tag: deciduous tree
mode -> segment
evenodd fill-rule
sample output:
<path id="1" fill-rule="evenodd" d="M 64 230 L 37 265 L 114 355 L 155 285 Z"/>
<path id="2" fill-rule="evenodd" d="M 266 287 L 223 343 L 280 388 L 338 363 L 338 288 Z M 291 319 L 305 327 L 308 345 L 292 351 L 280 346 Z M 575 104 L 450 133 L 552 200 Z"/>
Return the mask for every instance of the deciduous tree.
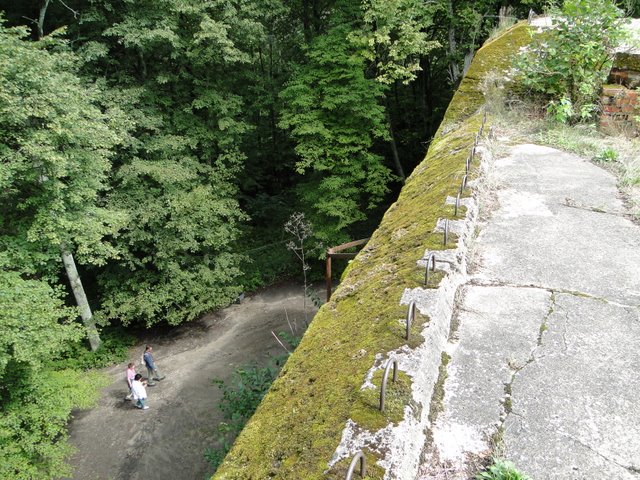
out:
<path id="1" fill-rule="evenodd" d="M 61 40 L 51 38 L 37 42 L 26 41 L 27 33 L 25 28 L 8 29 L 0 25 L 0 210 L 0 248 L 6 250 L 16 270 L 55 281 L 64 257 L 72 289 L 79 302 L 80 311 L 93 350 L 99 347 L 99 337 L 78 275 L 71 267 L 74 252 L 83 264 L 102 264 L 117 253 L 108 238 L 116 235 L 125 217 L 119 212 L 106 208 L 100 196 L 105 191 L 112 150 L 119 140 L 118 135 L 109 125 L 108 117 L 97 107 L 97 88 L 82 82 L 76 74 L 77 59 Z"/>

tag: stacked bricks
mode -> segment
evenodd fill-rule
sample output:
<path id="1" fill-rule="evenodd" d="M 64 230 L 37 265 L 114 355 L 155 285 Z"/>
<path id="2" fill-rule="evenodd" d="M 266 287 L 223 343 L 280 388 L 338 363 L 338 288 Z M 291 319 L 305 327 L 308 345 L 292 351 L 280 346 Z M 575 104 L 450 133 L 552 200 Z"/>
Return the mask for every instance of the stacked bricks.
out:
<path id="1" fill-rule="evenodd" d="M 621 69 L 614 67 L 611 71 L 608 78 L 608 84 L 619 84 L 624 86 L 630 89 L 637 89 L 640 85 L 640 73 L 632 70 Z"/>
<path id="2" fill-rule="evenodd" d="M 604 85 L 600 99 L 602 106 L 602 112 L 600 118 L 599 126 L 600 130 L 608 134 L 618 134 L 622 133 L 626 135 L 637 136 L 639 132 L 640 126 L 636 116 L 640 115 L 640 106 L 637 105 L 638 95 L 637 91 L 628 89 L 623 85 Z"/>

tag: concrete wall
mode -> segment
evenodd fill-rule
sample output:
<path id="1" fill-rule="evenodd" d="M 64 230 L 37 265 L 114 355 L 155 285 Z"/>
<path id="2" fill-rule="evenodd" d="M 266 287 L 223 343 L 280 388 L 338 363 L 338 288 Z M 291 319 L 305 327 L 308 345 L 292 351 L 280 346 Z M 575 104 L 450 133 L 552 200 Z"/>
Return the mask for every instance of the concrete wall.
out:
<path id="1" fill-rule="evenodd" d="M 487 72 L 509 68 L 512 54 L 531 39 L 525 24 L 519 24 L 479 50 L 451 103 L 425 158 L 408 179 L 397 201 L 389 209 L 368 244 L 351 263 L 343 280 L 330 301 L 321 308 L 302 340 L 216 474 L 215 479 L 294 479 L 344 478 L 353 450 L 362 447 L 369 463 L 368 478 L 398 478 L 400 466 L 393 466 L 393 446 L 386 441 L 394 429 L 421 421 L 429 415 L 441 365 L 446 359 L 439 346 L 449 333 L 446 323 L 438 319 L 446 316 L 456 290 L 456 276 L 464 275 L 464 266 L 447 267 L 447 257 L 453 262 L 469 231 L 462 219 L 472 214 L 472 189 L 463 190 L 459 215 L 455 216 L 451 201 L 459 193 L 466 162 L 483 119 L 484 98 L 478 86 Z M 378 397 L 383 368 L 390 355 L 403 355 L 398 382 L 389 388 L 385 413 L 378 411 Z M 406 304 L 415 294 L 434 301 L 421 304 L 408 341 L 404 339 Z M 441 259 L 428 287 L 424 288 L 424 259 L 427 252 L 436 252 Z M 443 245 L 443 223 L 446 218 L 462 227 L 452 229 L 449 245 Z M 478 174 L 477 159 L 468 179 Z M 428 352 L 423 358 L 413 355 L 420 350 Z M 411 357 L 428 364 L 410 364 Z M 419 435 L 404 445 L 421 441 Z M 356 436 L 362 441 L 349 443 Z"/>

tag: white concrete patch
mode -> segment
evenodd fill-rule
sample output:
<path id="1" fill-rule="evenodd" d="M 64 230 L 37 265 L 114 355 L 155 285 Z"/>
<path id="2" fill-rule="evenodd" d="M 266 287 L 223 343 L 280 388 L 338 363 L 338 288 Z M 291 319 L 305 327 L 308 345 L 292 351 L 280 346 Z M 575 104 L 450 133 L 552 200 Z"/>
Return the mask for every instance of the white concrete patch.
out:
<path id="1" fill-rule="evenodd" d="M 460 423 L 450 422 L 441 428 L 434 430 L 433 434 L 435 443 L 438 449 L 439 457 L 441 462 L 447 462 L 459 466 L 463 465 L 469 453 L 474 454 L 479 454 L 487 450 L 487 442 L 483 440 L 483 433 L 472 426 Z"/>
<path id="2" fill-rule="evenodd" d="M 551 17 L 538 17 L 531 20 L 530 25 L 533 27 L 544 28 L 548 28 L 552 26 L 552 21 Z"/>
<path id="3" fill-rule="evenodd" d="M 498 198 L 501 206 L 500 215 L 507 218 L 513 218 L 523 216 L 552 216 L 553 214 L 549 208 L 545 205 L 545 198 L 543 195 L 530 192 L 525 192 L 509 189 L 498 192 Z"/>
<path id="4" fill-rule="evenodd" d="M 526 154 L 527 155 L 550 155 L 557 154 L 558 150 L 551 147 L 533 144 L 521 144 L 513 147 L 511 155 L 514 156 Z"/>
<path id="5" fill-rule="evenodd" d="M 372 382 L 373 377 L 376 371 L 382 368 L 385 362 L 383 355 L 379 353 L 376 353 L 374 359 L 374 365 L 370 368 L 365 377 L 365 381 L 361 387 L 361 390 L 377 388 Z"/>

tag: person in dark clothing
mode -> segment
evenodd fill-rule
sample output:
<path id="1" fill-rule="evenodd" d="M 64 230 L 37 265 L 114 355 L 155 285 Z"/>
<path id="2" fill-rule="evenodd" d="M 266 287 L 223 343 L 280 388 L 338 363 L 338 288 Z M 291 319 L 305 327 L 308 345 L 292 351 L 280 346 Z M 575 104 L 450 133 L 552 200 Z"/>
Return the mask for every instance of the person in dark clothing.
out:
<path id="1" fill-rule="evenodd" d="M 161 375 L 156 366 L 152 354 L 152 347 L 148 344 L 143 355 L 144 362 L 147 369 L 148 375 L 148 381 L 147 385 L 151 386 L 155 385 L 154 380 L 161 381 L 166 377 L 163 375 Z"/>

